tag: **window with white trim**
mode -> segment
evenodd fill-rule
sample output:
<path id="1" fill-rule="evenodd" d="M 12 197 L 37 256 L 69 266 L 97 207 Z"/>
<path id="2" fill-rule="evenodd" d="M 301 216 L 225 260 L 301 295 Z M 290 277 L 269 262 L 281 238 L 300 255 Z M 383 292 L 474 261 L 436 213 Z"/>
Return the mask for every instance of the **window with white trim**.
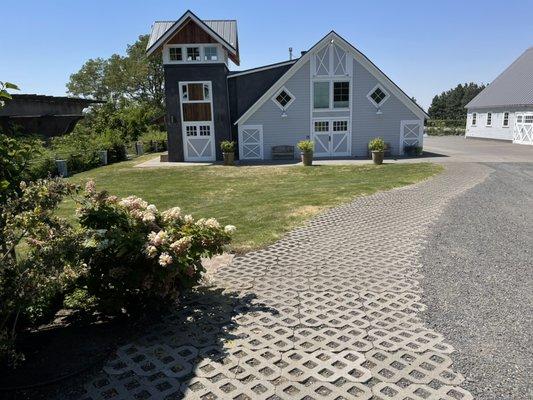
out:
<path id="1" fill-rule="evenodd" d="M 379 84 L 375 88 L 368 93 L 367 98 L 377 107 L 381 106 L 384 102 L 388 99 L 389 95 Z"/>
<path id="2" fill-rule="evenodd" d="M 505 127 L 509 127 L 509 112 L 504 112 L 503 115 L 503 119 L 502 126 Z"/>
<path id="3" fill-rule="evenodd" d="M 343 132 L 348 130 L 348 121 L 344 120 L 339 120 L 341 121 L 333 121 L 333 131 L 336 132 Z"/>
<path id="4" fill-rule="evenodd" d="M 186 128 L 186 136 L 197 136 L 197 126 L 195 125 L 187 125 Z"/>
<path id="5" fill-rule="evenodd" d="M 287 109 L 292 103 L 293 102 L 295 98 L 289 90 L 284 87 L 280 90 L 274 95 L 272 99 L 276 104 L 280 108 L 283 110 Z"/>
<path id="6" fill-rule="evenodd" d="M 328 132 L 329 130 L 329 121 L 315 121 L 314 124 L 314 132 Z"/>
<path id="7" fill-rule="evenodd" d="M 187 47 L 186 49 L 187 57 L 187 61 L 200 61 L 200 48 L 198 47 Z"/>
<path id="8" fill-rule="evenodd" d="M 204 48 L 204 60 L 207 61 L 217 61 L 218 59 L 218 54 L 217 47 L 213 46 L 207 46 L 205 47 Z"/>
<path id="9" fill-rule="evenodd" d="M 180 47 L 170 47 L 169 50 L 169 59 L 172 61 L 182 61 L 182 48 Z"/>
<path id="10" fill-rule="evenodd" d="M 518 115 L 516 118 L 516 122 L 521 123 L 522 123 L 523 119 L 523 116 L 522 115 Z"/>
<path id="11" fill-rule="evenodd" d="M 487 126 L 491 126 L 492 124 L 492 114 L 493 113 L 489 112 L 487 114 L 486 120 L 486 124 Z"/>
<path id="12" fill-rule="evenodd" d="M 524 116 L 524 123 L 529 124 L 533 123 L 533 115 L 528 115 Z"/>
<path id="13" fill-rule="evenodd" d="M 313 107 L 316 109 L 326 109 L 330 108 L 330 81 L 317 81 L 313 83 Z"/>
<path id="14" fill-rule="evenodd" d="M 209 102 L 211 98 L 211 91 L 209 83 L 195 82 L 188 83 L 181 84 L 182 103 L 203 102 Z"/>
<path id="15" fill-rule="evenodd" d="M 472 113 L 472 117 L 471 126 L 476 126 L 477 120 L 477 113 Z"/>
<path id="16" fill-rule="evenodd" d="M 210 125 L 199 125 L 199 135 L 202 136 L 210 136 L 211 134 L 211 129 Z"/>
<path id="17" fill-rule="evenodd" d="M 350 93 L 349 86 L 349 82 L 345 81 L 339 81 L 333 83 L 333 108 L 349 108 L 349 97 Z"/>

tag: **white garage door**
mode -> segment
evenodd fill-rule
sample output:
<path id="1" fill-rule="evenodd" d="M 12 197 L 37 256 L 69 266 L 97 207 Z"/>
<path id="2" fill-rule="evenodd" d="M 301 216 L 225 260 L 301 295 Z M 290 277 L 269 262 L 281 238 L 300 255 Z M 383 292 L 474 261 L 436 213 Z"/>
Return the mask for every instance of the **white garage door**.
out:
<path id="1" fill-rule="evenodd" d="M 515 122 L 513 142 L 519 144 L 526 144 L 533 145 L 533 113 L 517 113 L 516 115 Z"/>

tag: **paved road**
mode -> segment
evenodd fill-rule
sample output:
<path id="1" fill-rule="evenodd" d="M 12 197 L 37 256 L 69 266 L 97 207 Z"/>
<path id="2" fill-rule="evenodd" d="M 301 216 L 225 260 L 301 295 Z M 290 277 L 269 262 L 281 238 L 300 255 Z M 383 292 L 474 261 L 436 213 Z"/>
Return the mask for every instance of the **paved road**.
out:
<path id="1" fill-rule="evenodd" d="M 443 333 L 456 349 L 454 356 L 456 369 L 462 372 L 468 381 L 463 385 L 478 399 L 533 399 L 533 179 L 533 164 L 504 164 L 488 164 L 493 171 L 486 181 L 451 202 L 432 231 L 427 247 L 423 254 L 423 275 L 424 303 L 428 305 L 426 317 L 431 327 Z"/>

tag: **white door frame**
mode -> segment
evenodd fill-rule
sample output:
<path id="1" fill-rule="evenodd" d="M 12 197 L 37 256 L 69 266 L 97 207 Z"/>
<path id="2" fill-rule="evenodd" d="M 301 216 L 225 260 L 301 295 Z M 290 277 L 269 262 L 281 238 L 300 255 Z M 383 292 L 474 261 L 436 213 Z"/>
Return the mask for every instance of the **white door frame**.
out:
<path id="1" fill-rule="evenodd" d="M 328 153 L 319 153 L 315 151 L 315 156 L 320 157 L 336 157 L 351 156 L 351 142 L 352 134 L 351 130 L 350 117 L 318 117 L 316 118 L 312 118 L 312 126 L 311 139 L 315 144 L 315 136 L 323 135 L 324 136 L 328 135 Z M 335 153 L 333 147 L 333 141 L 332 139 L 333 135 L 340 135 L 345 133 L 346 139 L 347 152 L 339 153 Z M 333 131 L 333 125 L 334 121 L 347 121 L 347 131 Z M 314 127 L 316 122 L 328 122 L 328 131 L 319 132 L 315 132 Z"/>
<path id="2" fill-rule="evenodd" d="M 423 120 L 401 120 L 400 127 L 400 132 L 399 151 L 400 155 L 404 155 L 404 139 L 405 141 L 404 134 L 405 126 L 408 125 L 414 124 L 418 124 L 419 128 L 418 137 L 417 136 L 418 146 L 422 146 L 423 142 L 423 127 L 424 123 Z M 411 141 L 411 138 L 406 139 Z"/>
<path id="3" fill-rule="evenodd" d="M 238 129 L 239 158 L 243 160 L 262 160 L 264 157 L 263 132 L 263 125 L 240 125 Z M 245 153 L 244 149 L 245 145 L 243 137 L 243 131 L 248 129 L 253 130 L 259 130 L 259 142 L 255 142 L 251 143 L 259 146 L 259 153 L 257 157 L 245 157 Z"/>
<path id="4" fill-rule="evenodd" d="M 181 124 L 182 144 L 184 155 L 184 160 L 187 162 L 196 162 L 215 161 L 216 159 L 214 122 L 212 85 L 211 81 L 178 81 L 179 95 L 179 101 Z M 182 85 L 186 84 L 204 84 L 208 85 L 209 91 L 209 100 L 211 115 L 211 121 L 184 121 L 183 114 L 183 104 L 196 103 L 207 103 L 208 101 L 204 100 L 193 100 L 195 101 L 188 100 L 184 101 Z M 211 151 L 211 156 L 203 157 L 197 153 L 196 156 L 189 154 L 188 147 L 188 142 L 203 139 L 199 134 L 200 126 L 210 125 L 210 140 L 206 146 L 202 149 L 201 154 L 209 144 Z M 186 126 L 197 126 L 196 130 L 198 131 L 198 136 L 192 137 L 187 136 L 186 131 Z"/>

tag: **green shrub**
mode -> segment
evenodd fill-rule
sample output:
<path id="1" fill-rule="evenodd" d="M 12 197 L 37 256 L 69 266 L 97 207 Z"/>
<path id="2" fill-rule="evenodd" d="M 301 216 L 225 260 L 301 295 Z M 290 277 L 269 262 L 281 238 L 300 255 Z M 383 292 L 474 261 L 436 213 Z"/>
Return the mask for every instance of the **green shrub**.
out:
<path id="1" fill-rule="evenodd" d="M 383 152 L 385 149 L 385 143 L 383 139 L 379 137 L 378 137 L 371 140 L 368 145 L 369 150 L 372 151 Z"/>
<path id="2" fill-rule="evenodd" d="M 232 141 L 225 140 L 220 142 L 220 147 L 223 153 L 231 153 L 235 151 L 236 142 Z"/>
<path id="3" fill-rule="evenodd" d="M 222 252 L 228 243 L 235 228 L 231 226 L 222 227 L 215 219 L 202 219 L 195 221 L 190 215 L 184 215 L 178 207 L 160 213 L 154 205 L 150 205 L 141 199 L 134 196 L 122 199 L 95 190 L 93 182 L 88 182 L 85 196 L 80 201 L 78 212 L 79 222 L 85 233 L 84 251 L 87 274 L 79 278 L 76 288 L 86 288 L 87 292 L 83 297 L 94 298 L 98 310 L 108 315 L 116 315 L 125 312 L 135 315 L 146 312 L 156 310 L 172 303 L 181 289 L 196 284 L 204 270 L 201 261 L 201 257 L 208 257 Z M 69 303 L 74 304 L 74 298 L 70 297 Z"/>
<path id="4" fill-rule="evenodd" d="M 159 128 L 151 127 L 138 139 L 143 143 L 143 147 L 144 151 L 149 153 L 159 151 L 165 151 L 167 148 L 167 132 L 159 130 Z"/>
<path id="5" fill-rule="evenodd" d="M 95 136 L 94 138 L 96 145 L 95 147 L 99 150 L 107 150 L 107 156 L 109 164 L 117 162 L 124 161 L 127 159 L 126 148 L 125 144 L 123 140 L 119 131 L 110 129 L 106 129 L 103 134 Z"/>
<path id="6" fill-rule="evenodd" d="M 298 149 L 302 152 L 304 153 L 308 153 L 313 152 L 314 146 L 314 145 L 313 141 L 309 140 L 303 140 L 297 143 L 297 145 Z"/>

